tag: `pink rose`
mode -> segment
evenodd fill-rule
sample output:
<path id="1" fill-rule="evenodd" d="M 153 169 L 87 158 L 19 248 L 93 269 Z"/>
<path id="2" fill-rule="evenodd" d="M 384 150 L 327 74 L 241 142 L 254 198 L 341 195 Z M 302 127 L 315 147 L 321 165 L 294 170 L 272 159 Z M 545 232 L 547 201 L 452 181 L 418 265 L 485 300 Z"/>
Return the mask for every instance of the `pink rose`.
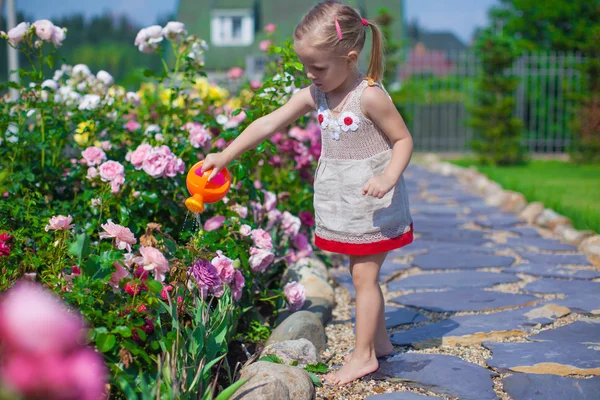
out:
<path id="1" fill-rule="evenodd" d="M 113 194 L 117 194 L 120 190 L 125 181 L 124 175 L 120 175 L 111 181 L 110 180 L 111 189 L 111 193 Z"/>
<path id="2" fill-rule="evenodd" d="M 238 67 L 233 67 L 228 71 L 227 76 L 229 79 L 233 79 L 233 80 L 241 78 L 244 74 L 244 70 L 242 68 Z"/>
<path id="3" fill-rule="evenodd" d="M 185 173 L 185 163 L 179 158 L 173 157 L 168 157 L 168 161 L 164 171 L 164 175 L 171 178 L 176 176 L 177 174 L 181 174 Z"/>
<path id="4" fill-rule="evenodd" d="M 315 225 L 314 218 L 312 212 L 306 211 L 302 211 L 299 216 L 301 220 L 301 223 L 307 226 L 307 227 L 311 227 Z"/>
<path id="5" fill-rule="evenodd" d="M 256 229 L 251 232 L 251 236 L 253 240 L 256 247 L 263 249 L 271 250 L 273 248 L 272 239 L 269 233 L 262 229 Z"/>
<path id="6" fill-rule="evenodd" d="M 100 165 L 99 169 L 99 173 L 101 178 L 103 182 L 109 182 L 118 177 L 124 174 L 124 167 L 120 163 L 115 161 L 109 160 Z"/>
<path id="7" fill-rule="evenodd" d="M 297 282 L 291 282 L 286 284 L 284 288 L 284 293 L 286 297 L 288 304 L 288 309 L 291 311 L 296 311 L 300 310 L 303 306 L 306 298 L 306 291 L 305 287 L 301 284 Z"/>
<path id="8" fill-rule="evenodd" d="M 270 231 L 275 225 L 277 223 L 282 219 L 282 214 L 279 210 L 276 209 L 270 210 L 267 215 L 267 220 L 268 218 L 266 229 L 268 231 Z"/>
<path id="9" fill-rule="evenodd" d="M 157 149 L 153 149 L 148 155 L 144 161 L 142 166 L 144 171 L 149 175 L 156 178 L 163 176 L 166 167 L 169 162 L 169 159 Z"/>
<path id="10" fill-rule="evenodd" d="M 268 49 L 272 44 L 273 43 L 269 40 L 264 40 L 259 43 L 259 49 L 264 52 L 268 51 Z"/>
<path id="11" fill-rule="evenodd" d="M 275 255 L 267 249 L 262 249 L 254 247 L 251 247 L 250 252 L 251 258 L 250 256 L 249 262 L 252 270 L 257 273 L 262 272 L 273 262 Z"/>
<path id="12" fill-rule="evenodd" d="M 231 206 L 231 210 L 238 214 L 241 218 L 246 218 L 248 214 L 248 208 L 239 204 L 234 204 L 236 205 Z"/>
<path id="13" fill-rule="evenodd" d="M 286 210 L 282 217 L 282 227 L 285 233 L 288 237 L 293 238 L 298 234 L 301 224 L 300 218 L 294 216 Z"/>
<path id="14" fill-rule="evenodd" d="M 132 132 L 140 128 L 142 126 L 137 121 L 133 120 L 129 120 L 124 126 L 125 128 L 131 132 Z"/>
<path id="15" fill-rule="evenodd" d="M 65 39 L 66 37 L 65 29 L 57 26 L 54 26 L 52 35 L 51 40 L 55 47 L 60 47 Z"/>
<path id="16" fill-rule="evenodd" d="M 242 236 L 247 236 L 251 234 L 252 229 L 249 225 L 245 224 L 240 226 L 240 234 L 244 235 Z"/>
<path id="17" fill-rule="evenodd" d="M 263 190 L 264 196 L 264 205 L 265 211 L 269 212 L 270 211 L 274 209 L 277 201 L 277 196 L 273 193 L 266 190 Z"/>
<path id="18" fill-rule="evenodd" d="M 45 226 L 45 231 L 54 230 L 67 230 L 71 229 L 75 226 L 71 224 L 72 220 L 72 216 L 68 215 L 68 216 L 57 215 L 59 216 L 54 216 L 49 220 L 49 224 Z"/>
<path id="19" fill-rule="evenodd" d="M 223 251 L 219 250 L 217 252 L 217 257 L 212 259 L 211 263 L 217 270 L 222 280 L 227 283 L 231 284 L 234 278 L 235 270 L 233 264 L 233 260 L 223 255 Z"/>
<path id="20" fill-rule="evenodd" d="M 28 32 L 30 27 L 29 23 L 25 22 L 21 22 L 13 28 L 8 31 L 7 34 L 8 41 L 11 45 L 15 46 L 19 43 L 23 41 Z"/>
<path id="21" fill-rule="evenodd" d="M 137 170 L 141 169 L 144 162 L 150 153 L 153 149 L 152 145 L 146 144 L 142 144 L 138 146 L 134 152 L 129 152 L 126 156 L 126 160 L 130 162 L 135 168 Z"/>
<path id="22" fill-rule="evenodd" d="M 136 257 L 133 261 L 138 264 L 143 266 L 145 271 L 153 271 L 154 276 L 155 280 L 162 282 L 165 278 L 165 273 L 169 271 L 169 264 L 167 260 L 161 252 L 157 249 L 153 247 L 147 246 L 148 247 L 141 246 L 140 251 L 141 257 Z"/>
<path id="23" fill-rule="evenodd" d="M 90 146 L 82 152 L 82 156 L 87 164 L 89 166 L 93 166 L 103 164 L 101 163 L 107 159 L 106 155 L 103 150 L 99 148 L 94 146 Z"/>
<path id="24" fill-rule="evenodd" d="M 230 285 L 231 287 L 232 295 L 235 301 L 239 301 L 242 295 L 244 286 L 245 286 L 245 279 L 243 275 L 239 270 L 235 270 L 234 274 L 234 278 Z"/>
<path id="25" fill-rule="evenodd" d="M 54 25 L 51 21 L 44 19 L 37 21 L 33 23 L 35 29 L 35 33 L 41 40 L 46 41 L 51 41 L 54 31 Z"/>
<path id="26" fill-rule="evenodd" d="M 122 279 L 127 278 L 131 276 L 128 270 L 123 267 L 120 263 L 116 262 L 112 264 L 115 266 L 116 270 L 114 273 L 113 272 L 109 281 L 109 285 L 113 287 L 115 293 L 118 292 L 119 288 L 119 283 Z"/>
<path id="27" fill-rule="evenodd" d="M 264 27 L 266 33 L 271 33 L 275 32 L 276 29 L 276 25 L 272 23 L 269 24 Z"/>
<path id="28" fill-rule="evenodd" d="M 288 134 L 291 137 L 299 141 L 307 141 L 309 137 L 308 131 L 301 128 L 297 126 L 293 126 L 290 130 Z"/>
<path id="29" fill-rule="evenodd" d="M 255 179 L 257 180 L 254 180 L 253 184 L 255 188 L 255 189 L 259 190 L 262 189 L 263 186 L 261 181 L 259 179 Z"/>
<path id="30" fill-rule="evenodd" d="M 262 85 L 262 82 L 253 80 L 251 81 L 250 82 L 250 87 L 255 90 L 259 89 Z"/>
<path id="31" fill-rule="evenodd" d="M 304 234 L 298 233 L 294 239 L 294 245 L 298 251 L 296 255 L 297 259 L 305 258 L 311 256 L 313 251 L 312 247 L 309 242 L 307 237 Z"/>
<path id="32" fill-rule="evenodd" d="M 226 218 L 223 216 L 216 216 L 207 220 L 204 225 L 204 230 L 207 231 L 213 231 L 219 229 L 223 224 Z"/>
<path id="33" fill-rule="evenodd" d="M 84 323 L 78 314 L 70 312 L 58 297 L 36 284 L 28 282 L 18 282 L 3 295 L 3 300 L 0 304 L 0 337 L 2 337 L 4 349 L 14 352 L 27 352 L 33 354 L 54 354 L 72 350 L 85 341 Z"/>
<path id="34" fill-rule="evenodd" d="M 210 141 L 211 136 L 207 129 L 201 124 L 196 122 L 189 122 L 184 125 L 184 129 L 188 130 L 190 143 L 194 148 L 198 148 L 202 147 Z"/>
<path id="35" fill-rule="evenodd" d="M 86 178 L 90 180 L 91 180 L 97 177 L 98 175 L 98 170 L 94 167 L 89 167 L 87 171 L 87 173 Z"/>
<path id="36" fill-rule="evenodd" d="M 131 252 L 132 248 L 131 245 L 135 244 L 137 241 L 135 237 L 129 228 L 116 224 L 108 220 L 107 224 L 101 225 L 105 232 L 100 232 L 99 235 L 100 239 L 113 238 L 115 239 L 115 243 L 118 249 L 127 250 L 127 252 Z"/>

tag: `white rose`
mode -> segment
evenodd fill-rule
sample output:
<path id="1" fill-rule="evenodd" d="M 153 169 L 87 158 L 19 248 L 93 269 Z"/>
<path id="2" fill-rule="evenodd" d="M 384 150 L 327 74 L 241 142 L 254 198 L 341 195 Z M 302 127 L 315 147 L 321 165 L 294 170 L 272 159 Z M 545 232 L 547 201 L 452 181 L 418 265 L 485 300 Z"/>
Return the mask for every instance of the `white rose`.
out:
<path id="1" fill-rule="evenodd" d="M 29 23 L 22 22 L 7 32 L 7 36 L 8 42 L 13 46 L 15 46 L 23 40 L 28 31 L 30 27 Z"/>
<path id="2" fill-rule="evenodd" d="M 51 89 L 55 91 L 58 89 L 58 83 L 55 81 L 51 79 L 48 79 L 43 82 L 41 86 L 44 88 Z"/>
<path id="3" fill-rule="evenodd" d="M 73 67 L 72 71 L 72 75 L 79 77 L 87 77 L 92 74 L 88 66 L 84 64 L 78 64 Z"/>
<path id="4" fill-rule="evenodd" d="M 175 21 L 170 21 L 162 30 L 163 35 L 167 38 L 171 40 L 176 40 L 187 34 L 187 32 L 183 23 Z"/>
<path id="5" fill-rule="evenodd" d="M 51 40 L 55 47 L 60 47 L 65 39 L 66 37 L 66 28 L 61 28 L 57 26 L 54 26 L 52 35 Z"/>
<path id="6" fill-rule="evenodd" d="M 82 99 L 79 106 L 79 110 L 93 110 L 97 108 L 100 104 L 100 100 L 101 100 L 100 96 L 92 94 L 86 94 Z"/>
<path id="7" fill-rule="evenodd" d="M 114 83 L 114 79 L 111 74 L 103 70 L 99 70 L 96 76 L 98 80 L 102 81 L 106 86 L 110 86 Z"/>
<path id="8" fill-rule="evenodd" d="M 47 42 L 51 41 L 54 31 L 54 25 L 51 21 L 44 19 L 37 21 L 33 23 L 35 30 L 35 34 L 42 40 Z"/>

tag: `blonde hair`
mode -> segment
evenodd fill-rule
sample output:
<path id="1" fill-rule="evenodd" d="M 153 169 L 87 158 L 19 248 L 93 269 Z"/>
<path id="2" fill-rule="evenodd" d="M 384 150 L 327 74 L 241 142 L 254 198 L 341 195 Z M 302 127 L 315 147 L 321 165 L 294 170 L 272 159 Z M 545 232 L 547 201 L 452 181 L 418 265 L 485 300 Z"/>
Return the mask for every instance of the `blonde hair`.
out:
<path id="1" fill-rule="evenodd" d="M 383 79 L 384 67 L 383 36 L 377 24 L 372 21 L 365 20 L 367 25 L 363 25 L 363 20 L 359 13 L 352 7 L 336 0 L 327 0 L 316 5 L 307 13 L 296 27 L 294 33 L 294 40 L 300 40 L 309 36 L 312 40 L 311 45 L 323 50 L 336 52 L 344 55 L 353 50 L 361 53 L 366 40 L 366 28 L 370 26 L 372 33 L 372 44 L 371 55 L 367 75 L 373 81 L 379 82 Z M 336 20 L 341 31 L 342 41 L 338 35 Z"/>

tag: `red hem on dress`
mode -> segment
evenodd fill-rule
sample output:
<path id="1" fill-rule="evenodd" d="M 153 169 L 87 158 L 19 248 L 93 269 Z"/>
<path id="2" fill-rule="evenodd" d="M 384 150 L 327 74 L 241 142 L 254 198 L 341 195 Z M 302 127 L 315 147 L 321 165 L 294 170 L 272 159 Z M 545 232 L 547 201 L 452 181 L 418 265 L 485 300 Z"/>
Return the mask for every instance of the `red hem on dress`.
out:
<path id="1" fill-rule="evenodd" d="M 403 247 L 413 242 L 413 225 L 411 223 L 409 232 L 404 233 L 394 238 L 372 243 L 356 244 L 333 241 L 325 239 L 315 235 L 315 245 L 323 250 L 343 254 L 360 256 L 376 254 Z"/>

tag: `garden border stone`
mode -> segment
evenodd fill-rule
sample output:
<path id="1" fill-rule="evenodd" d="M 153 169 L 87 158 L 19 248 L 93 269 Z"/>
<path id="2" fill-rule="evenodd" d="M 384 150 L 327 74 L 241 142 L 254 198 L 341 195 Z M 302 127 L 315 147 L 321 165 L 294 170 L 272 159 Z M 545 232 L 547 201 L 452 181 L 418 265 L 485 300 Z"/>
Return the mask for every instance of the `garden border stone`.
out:
<path id="1" fill-rule="evenodd" d="M 525 223 L 550 230 L 563 241 L 575 246 L 596 266 L 600 266 L 600 234 L 591 231 L 581 230 L 576 230 L 569 219 L 544 206 L 542 202 L 532 202 L 527 204 L 524 196 L 520 193 L 503 189 L 498 183 L 491 180 L 485 175 L 477 171 L 475 167 L 466 168 L 457 166 L 450 163 L 441 161 L 436 154 L 426 154 L 423 159 L 426 166 L 433 172 L 446 176 L 455 176 L 461 181 L 470 184 L 484 199 L 487 204 L 500 206 L 502 210 L 516 214 Z"/>

